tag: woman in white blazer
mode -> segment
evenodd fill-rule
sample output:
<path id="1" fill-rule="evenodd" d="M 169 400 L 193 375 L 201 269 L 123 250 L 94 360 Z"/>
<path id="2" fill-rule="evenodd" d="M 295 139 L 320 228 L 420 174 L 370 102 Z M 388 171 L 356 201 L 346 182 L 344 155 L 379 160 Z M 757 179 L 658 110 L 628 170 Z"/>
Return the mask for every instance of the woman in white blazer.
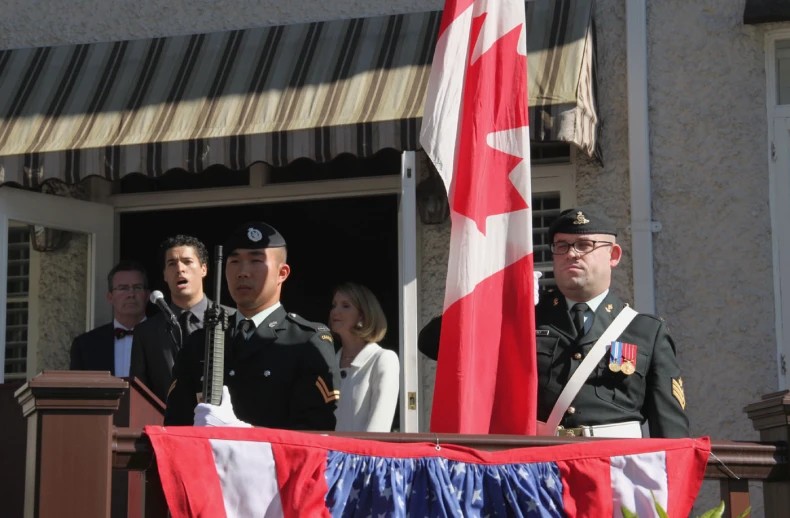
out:
<path id="1" fill-rule="evenodd" d="M 376 343 L 385 337 L 387 323 L 386 318 L 377 299 L 369 289 L 359 284 L 346 283 L 335 289 L 329 319 L 331 329 L 343 345 L 336 355 L 340 370 L 341 379 L 339 404 L 335 412 L 336 420 L 336 431 L 379 432 L 390 432 L 398 400 L 399 384 L 399 359 L 395 352 L 381 347 Z"/>

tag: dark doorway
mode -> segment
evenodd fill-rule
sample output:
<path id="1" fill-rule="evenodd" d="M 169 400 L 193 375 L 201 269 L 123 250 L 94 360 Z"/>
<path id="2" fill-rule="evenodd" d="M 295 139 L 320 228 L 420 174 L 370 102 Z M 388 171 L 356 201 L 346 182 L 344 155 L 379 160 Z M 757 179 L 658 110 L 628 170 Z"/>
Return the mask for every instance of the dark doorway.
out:
<path id="1" fill-rule="evenodd" d="M 166 238 L 179 233 L 193 235 L 205 243 L 213 260 L 214 246 L 223 243 L 231 230 L 247 221 L 264 221 L 278 229 L 287 241 L 291 275 L 285 282 L 281 301 L 286 309 L 312 321 L 327 323 L 333 286 L 344 281 L 353 281 L 366 285 L 377 295 L 388 321 L 388 332 L 380 345 L 399 352 L 398 195 L 377 196 L 180 210 L 168 210 L 122 214 L 120 222 L 121 259 L 138 259 L 148 268 L 151 288 L 161 290 L 169 300 L 167 287 L 162 278 L 162 266 L 158 251 L 159 244 Z M 211 261 L 205 284 L 206 295 L 214 299 Z M 234 308 L 223 276 L 222 303 Z M 149 304 L 150 313 L 159 311 Z"/>

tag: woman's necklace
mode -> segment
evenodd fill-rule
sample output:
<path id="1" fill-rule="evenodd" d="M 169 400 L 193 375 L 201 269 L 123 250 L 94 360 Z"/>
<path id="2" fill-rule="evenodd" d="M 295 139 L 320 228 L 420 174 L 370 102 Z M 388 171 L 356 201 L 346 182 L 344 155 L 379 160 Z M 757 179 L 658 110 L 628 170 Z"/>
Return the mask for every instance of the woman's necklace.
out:
<path id="1" fill-rule="evenodd" d="M 363 347 L 358 350 L 355 354 L 351 355 L 343 354 L 346 353 L 346 349 L 342 349 L 341 356 L 341 365 L 347 362 L 350 364 L 364 347 L 364 344 Z"/>

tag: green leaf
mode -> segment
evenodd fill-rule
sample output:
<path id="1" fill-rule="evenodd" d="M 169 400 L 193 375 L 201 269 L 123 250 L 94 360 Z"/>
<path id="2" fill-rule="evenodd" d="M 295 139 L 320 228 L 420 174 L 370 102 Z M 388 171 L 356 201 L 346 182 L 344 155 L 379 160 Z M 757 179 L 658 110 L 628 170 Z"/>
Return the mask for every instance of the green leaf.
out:
<path id="1" fill-rule="evenodd" d="M 669 518 L 666 512 L 659 503 L 656 499 L 654 494 L 652 490 L 651 491 L 651 495 L 653 499 L 656 510 L 660 518 Z"/>
<path id="2" fill-rule="evenodd" d="M 719 506 L 706 512 L 697 518 L 720 518 L 723 516 L 725 509 L 725 504 L 723 500 Z M 658 513 L 661 518 L 669 518 L 666 512 L 657 501 L 652 491 L 650 492 L 653 498 L 655 507 Z M 621 506 L 621 511 L 624 518 L 640 518 L 637 514 L 631 511 L 624 506 Z M 751 510 L 751 505 L 743 512 L 736 518 L 746 518 L 749 514 Z"/>
<path id="3" fill-rule="evenodd" d="M 725 504 L 722 500 L 719 506 L 706 512 L 698 518 L 720 518 L 723 516 L 725 508 Z"/>

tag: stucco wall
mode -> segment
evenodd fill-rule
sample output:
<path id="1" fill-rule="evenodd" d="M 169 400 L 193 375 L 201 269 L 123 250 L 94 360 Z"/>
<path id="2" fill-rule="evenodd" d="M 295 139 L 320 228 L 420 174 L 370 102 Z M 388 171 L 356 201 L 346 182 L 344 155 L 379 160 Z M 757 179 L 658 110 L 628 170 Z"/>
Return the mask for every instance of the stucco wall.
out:
<path id="1" fill-rule="evenodd" d="M 40 253 L 39 310 L 37 356 L 37 371 L 48 369 L 69 369 L 70 347 L 72 338 L 85 331 L 86 313 L 87 260 L 89 240 L 86 234 L 73 234 L 68 244 L 64 249 Z"/>
<path id="2" fill-rule="evenodd" d="M 678 343 L 680 360 L 685 367 L 689 410 L 695 434 L 725 439 L 758 439 L 741 409 L 777 387 L 770 210 L 768 199 L 767 128 L 765 98 L 764 41 L 761 29 L 742 25 L 743 0 L 671 1 L 651 2 L 648 17 L 651 141 L 655 217 L 665 228 L 655 239 L 656 287 L 658 306 L 670 323 Z M 715 488 L 706 488 L 708 494 L 716 497 Z"/>
<path id="3" fill-rule="evenodd" d="M 653 218 L 664 227 L 653 238 L 657 313 L 667 320 L 678 349 L 687 395 L 687 410 L 694 435 L 708 435 L 718 439 L 758 439 L 741 409 L 777 387 L 770 217 L 766 152 L 766 121 L 763 29 L 742 25 L 743 0 L 648 1 L 648 68 L 652 202 Z M 596 3 L 602 137 L 605 165 L 602 170 L 585 163 L 579 165 L 578 201 L 602 203 L 623 228 L 629 224 L 629 207 L 625 1 Z M 633 286 L 629 254 L 615 276 L 615 288 L 630 298 Z M 717 483 L 706 483 L 696 511 L 713 506 L 719 499 Z M 754 517 L 763 515 L 759 485 L 753 488 Z M 621 240 L 629 251 L 630 235 Z"/>
<path id="4" fill-rule="evenodd" d="M 274 25 L 443 9 L 444 2 L 440 0 L 344 0 L 324 1 L 296 0 L 289 2 L 278 0 L 201 0 L 183 1 L 161 0 L 77 0 L 66 3 L 49 0 L 4 0 L 0 6 L 0 49 L 110 41 L 209 32 Z"/>
<path id="5" fill-rule="evenodd" d="M 433 317 L 441 313 L 443 309 L 448 261 L 451 223 L 449 218 L 443 224 L 425 225 L 420 222 L 418 216 L 418 233 L 420 253 L 419 259 L 420 263 L 420 328 L 427 324 Z M 432 406 L 436 368 L 436 362 L 420 354 L 421 399 L 422 409 L 420 413 L 420 431 L 429 431 L 430 418 Z M 426 178 L 431 164 L 425 152 L 417 152 L 418 169 L 420 173 L 420 180 Z"/>
<path id="6" fill-rule="evenodd" d="M 88 253 L 90 241 L 88 234 L 70 233 L 70 237 L 66 245 L 57 250 L 38 252 L 38 272 L 31 272 L 31 279 L 38 279 L 36 294 L 36 309 L 30 312 L 31 323 L 37 328 L 28 347 L 36 350 L 36 373 L 48 369 L 68 369 L 70 361 L 70 346 L 73 338 L 86 331 Z M 87 182 L 81 184 L 69 186 L 59 182 L 48 182 L 42 188 L 42 193 L 84 200 L 91 198 L 91 184 Z"/>

